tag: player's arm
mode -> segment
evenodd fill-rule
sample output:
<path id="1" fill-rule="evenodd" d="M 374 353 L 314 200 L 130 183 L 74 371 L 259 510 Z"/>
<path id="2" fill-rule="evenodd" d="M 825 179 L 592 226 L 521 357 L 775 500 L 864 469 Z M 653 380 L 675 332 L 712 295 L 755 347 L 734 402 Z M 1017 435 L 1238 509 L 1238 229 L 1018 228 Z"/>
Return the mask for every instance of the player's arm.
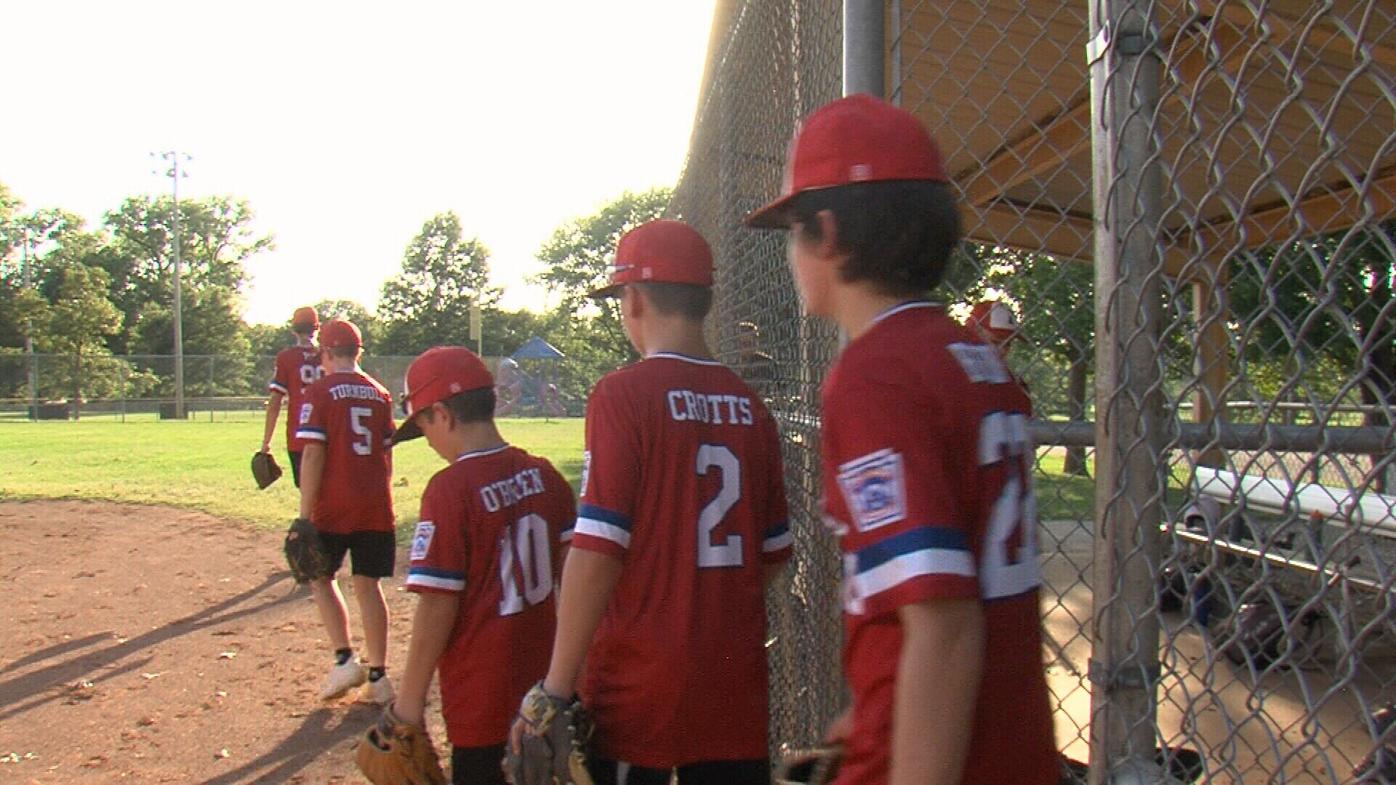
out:
<path id="1" fill-rule="evenodd" d="M 267 401 L 262 452 L 269 452 L 271 443 L 280 415 L 283 397 L 281 392 L 274 390 L 270 393 Z M 288 423 L 288 428 L 292 426 Z"/>
<path id="2" fill-rule="evenodd" d="M 785 562 L 765 563 L 762 568 L 763 574 L 763 587 L 769 589 L 783 572 L 785 567 Z"/>
<path id="3" fill-rule="evenodd" d="M 312 519 L 315 502 L 319 495 L 325 461 L 326 449 L 324 442 L 310 441 L 304 447 L 301 460 L 300 509 L 299 517 Z"/>
<path id="4" fill-rule="evenodd" d="M 407 658 L 401 674 L 393 710 L 400 718 L 418 725 L 424 725 L 425 704 L 432 677 L 441 656 L 447 647 L 459 607 L 460 595 L 454 592 L 420 592 L 414 614 Z"/>
<path id="5" fill-rule="evenodd" d="M 558 599 L 558 613 L 551 663 L 543 685 L 547 692 L 557 697 L 570 697 L 576 693 L 576 682 L 592 639 L 621 574 L 623 562 L 619 557 L 581 548 L 570 548 L 564 565 L 561 590 Z"/>
<path id="6" fill-rule="evenodd" d="M 957 785 L 961 780 L 970 741 L 982 670 L 985 633 L 981 602 L 976 598 L 926 600 L 901 606 L 897 611 L 903 630 L 903 645 L 897 670 L 893 714 L 890 785 Z"/>

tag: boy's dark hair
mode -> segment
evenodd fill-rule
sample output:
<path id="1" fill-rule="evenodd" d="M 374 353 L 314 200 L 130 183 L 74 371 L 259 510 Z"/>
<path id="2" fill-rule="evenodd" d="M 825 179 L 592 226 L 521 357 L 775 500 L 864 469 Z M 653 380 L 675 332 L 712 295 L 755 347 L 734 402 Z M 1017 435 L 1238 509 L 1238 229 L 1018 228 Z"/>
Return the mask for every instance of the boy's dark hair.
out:
<path id="1" fill-rule="evenodd" d="M 294 334 L 303 337 L 308 337 L 314 334 L 318 329 L 317 325 L 309 323 L 297 323 L 292 325 L 291 329 Z"/>
<path id="2" fill-rule="evenodd" d="M 943 281 L 950 256 L 961 237 L 961 221 L 953 193 L 947 184 L 930 181 L 874 181 L 800 192 L 792 201 L 788 213 L 809 239 L 820 240 L 819 211 L 830 210 L 835 217 L 840 247 L 851 255 L 839 271 L 844 282 L 871 281 L 884 294 L 899 296 L 924 295 Z"/>
<path id="3" fill-rule="evenodd" d="M 660 314 L 668 316 L 681 316 L 692 321 L 703 321 L 712 307 L 712 291 L 710 287 L 691 284 L 648 282 L 639 283 L 629 284 L 644 293 L 650 303 Z"/>
<path id="4" fill-rule="evenodd" d="M 488 422 L 493 419 L 496 403 L 496 394 L 493 387 L 484 387 L 459 393 L 443 400 L 441 404 L 446 407 L 458 421 L 466 423 L 481 422 Z M 424 416 L 429 418 L 434 415 L 429 409 Z"/>
<path id="5" fill-rule="evenodd" d="M 352 359 L 356 359 L 361 351 L 363 347 L 355 346 L 337 346 L 333 347 L 322 347 L 322 350 L 328 352 L 332 358 Z"/>

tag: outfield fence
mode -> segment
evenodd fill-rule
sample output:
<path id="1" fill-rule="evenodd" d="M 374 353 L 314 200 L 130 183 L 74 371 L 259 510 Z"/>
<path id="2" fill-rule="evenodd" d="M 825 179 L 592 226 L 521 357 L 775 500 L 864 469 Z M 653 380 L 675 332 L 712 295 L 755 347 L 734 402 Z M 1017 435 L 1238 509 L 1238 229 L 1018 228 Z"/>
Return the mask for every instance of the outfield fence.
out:
<path id="1" fill-rule="evenodd" d="M 1393 403 L 1396 399 L 1396 299 L 1396 7 L 1388 0 L 1083 0 L 941 1 L 719 0 L 686 168 L 668 210 L 702 229 L 720 258 L 713 337 L 723 356 L 760 389 L 782 421 L 797 550 L 792 579 L 772 599 L 773 742 L 810 744 L 846 699 L 839 672 L 838 557 L 818 511 L 818 385 L 839 348 L 839 335 L 802 315 L 786 266 L 783 236 L 741 228 L 740 217 L 778 193 L 788 140 L 799 118 L 846 91 L 874 91 L 918 114 L 940 142 L 961 199 L 968 241 L 943 294 L 959 317 L 978 299 L 999 298 L 1016 307 L 1028 337 L 1009 356 L 1036 398 L 1042 471 L 1082 478 L 1095 497 L 1041 524 L 1048 668 L 1060 747 L 1098 784 L 1120 766 L 1147 767 L 1161 754 L 1175 777 L 1250 783 L 1396 782 L 1396 722 L 1381 710 L 1396 700 L 1396 632 L 1393 628 Z"/>
<path id="2" fill-rule="evenodd" d="M 32 419 L 57 420 L 103 417 L 119 419 L 176 418 L 174 355 L 105 355 L 0 354 L 0 420 Z M 275 366 L 274 355 L 184 355 L 184 400 L 186 417 L 211 420 L 264 411 Z M 501 372 L 502 357 L 485 357 L 486 365 L 497 375 L 498 416 L 581 416 L 586 402 L 579 396 L 563 392 L 553 381 L 561 370 L 557 361 L 512 361 L 512 367 Z M 396 397 L 400 393 L 405 372 L 413 356 L 365 356 L 361 363 L 364 370 L 384 384 Z"/>

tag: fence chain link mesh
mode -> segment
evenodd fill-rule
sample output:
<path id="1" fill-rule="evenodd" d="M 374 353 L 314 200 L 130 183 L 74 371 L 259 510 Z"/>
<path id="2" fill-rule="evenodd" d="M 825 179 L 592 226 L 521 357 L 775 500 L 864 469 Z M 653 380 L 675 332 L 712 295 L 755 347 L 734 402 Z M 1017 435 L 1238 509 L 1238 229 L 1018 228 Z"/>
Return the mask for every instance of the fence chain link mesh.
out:
<path id="1" fill-rule="evenodd" d="M 1396 722 L 1380 711 L 1396 700 L 1396 632 L 1392 610 L 1396 533 L 1392 416 L 1396 393 L 1396 131 L 1396 7 L 1390 0 L 945 1 L 887 2 L 887 97 L 919 115 L 940 143 L 962 200 L 968 242 L 942 295 L 961 318 L 977 300 L 998 299 L 1015 308 L 1027 337 L 1011 350 L 1010 363 L 1031 389 L 1035 403 L 1048 669 L 1060 747 L 1070 758 L 1094 764 L 1093 783 L 1119 755 L 1164 759 L 1175 777 L 1221 782 L 1396 782 Z M 722 356 L 759 389 L 781 421 L 797 554 L 790 580 L 771 598 L 772 743 L 810 744 L 842 704 L 837 551 L 818 513 L 818 384 L 838 349 L 838 336 L 801 316 L 778 235 L 741 229 L 740 216 L 778 193 L 787 144 L 799 118 L 841 93 L 842 3 L 719 0 L 687 165 L 669 210 L 709 236 L 719 259 L 713 338 Z M 1138 437 L 1122 441 L 1095 421 L 1114 412 L 1135 412 Z M 1102 751 L 1102 723 L 1119 723 L 1125 739 Z M 1108 615 L 1119 629 L 1093 630 Z"/>

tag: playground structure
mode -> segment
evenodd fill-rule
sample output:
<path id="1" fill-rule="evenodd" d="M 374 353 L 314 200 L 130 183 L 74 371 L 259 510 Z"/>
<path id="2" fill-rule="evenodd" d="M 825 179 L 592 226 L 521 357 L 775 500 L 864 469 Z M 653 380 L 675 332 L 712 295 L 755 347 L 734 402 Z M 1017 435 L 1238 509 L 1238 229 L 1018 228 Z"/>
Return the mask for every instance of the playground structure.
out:
<path id="1" fill-rule="evenodd" d="M 568 415 L 568 408 L 558 385 L 549 379 L 555 374 L 554 363 L 566 356 L 536 335 L 509 356 L 497 359 L 494 369 L 496 388 L 496 417 L 523 416 L 562 417 Z M 520 363 L 527 363 L 534 370 L 531 374 Z"/>

